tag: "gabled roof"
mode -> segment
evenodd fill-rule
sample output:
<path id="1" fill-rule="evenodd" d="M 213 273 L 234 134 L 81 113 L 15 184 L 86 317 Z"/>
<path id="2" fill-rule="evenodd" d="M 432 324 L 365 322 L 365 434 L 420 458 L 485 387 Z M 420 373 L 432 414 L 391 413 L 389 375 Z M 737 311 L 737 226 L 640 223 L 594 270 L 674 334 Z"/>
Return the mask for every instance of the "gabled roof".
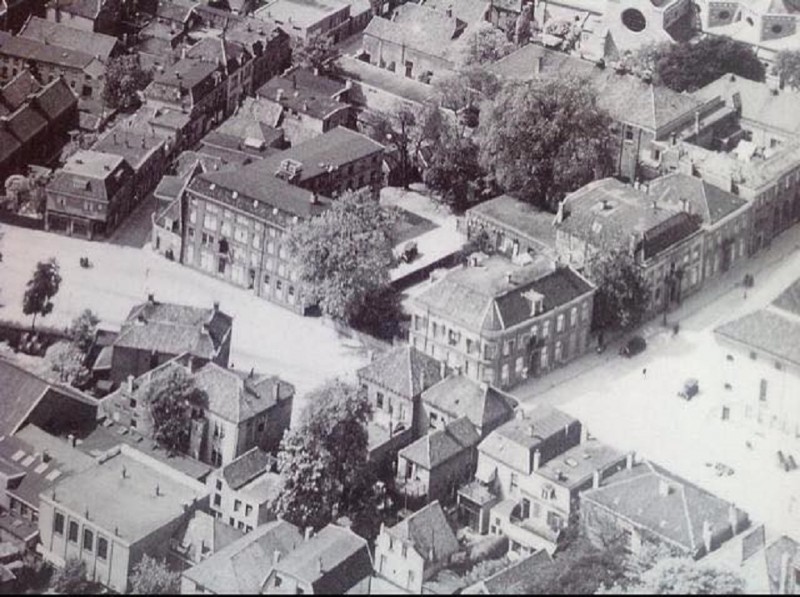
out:
<path id="1" fill-rule="evenodd" d="M 93 56 L 105 64 L 112 56 L 118 44 L 118 40 L 112 36 L 90 31 L 79 29 L 63 24 L 50 21 L 36 16 L 32 16 L 17 35 L 30 39 L 85 53 Z"/>
<path id="2" fill-rule="evenodd" d="M 444 412 L 453 417 L 467 417 L 472 424 L 481 429 L 493 428 L 510 419 L 514 416 L 514 408 L 517 404 L 515 399 L 491 386 L 478 383 L 461 374 L 453 374 L 426 390 L 422 394 L 422 401 Z"/>
<path id="3" fill-rule="evenodd" d="M 459 551 L 460 546 L 455 534 L 445 516 L 439 501 L 435 500 L 425 507 L 412 514 L 391 528 L 386 528 L 385 532 L 400 540 L 411 544 L 414 550 L 428 562 L 445 561 L 451 556 Z"/>
<path id="4" fill-rule="evenodd" d="M 338 96 L 346 90 L 346 86 L 342 83 L 315 74 L 307 69 L 300 68 L 293 71 L 289 74 L 272 78 L 256 91 L 258 96 L 271 102 L 277 102 L 296 111 L 308 114 L 316 118 L 324 118 L 336 111 L 349 108 L 348 104 L 339 101 Z"/>
<path id="5" fill-rule="evenodd" d="M 207 557 L 208 552 L 212 554 L 231 544 L 242 536 L 243 532 L 229 525 L 207 512 L 200 510 L 195 510 L 191 517 L 184 521 L 172 535 L 171 539 L 177 544 L 175 548 L 182 556 L 192 562 L 198 562 Z"/>
<path id="6" fill-rule="evenodd" d="M 239 489 L 259 476 L 267 472 L 270 466 L 275 461 L 272 456 L 257 446 L 255 446 L 243 454 L 232 461 L 222 469 L 222 475 L 229 487 L 234 490 Z"/>
<path id="7" fill-rule="evenodd" d="M 131 167 L 121 156 L 90 150 L 79 150 L 67 160 L 65 164 L 54 175 L 47 186 L 48 191 L 71 195 L 86 199 L 92 199 L 106 202 L 110 202 L 133 175 Z"/>
<path id="8" fill-rule="evenodd" d="M 669 203 L 677 209 L 682 209 L 682 200 L 687 199 L 692 212 L 701 215 L 704 223 L 713 225 L 722 219 L 747 205 L 747 201 L 733 194 L 708 183 L 702 179 L 678 172 L 674 172 L 658 178 L 649 182 L 649 194 L 654 197 L 658 197 L 659 203 Z"/>
<path id="9" fill-rule="evenodd" d="M 416 397 L 424 390 L 439 382 L 442 378 L 442 366 L 439 361 L 411 346 L 404 346 L 395 349 L 377 358 L 370 364 L 358 370 L 359 379 L 371 381 L 395 393 L 408 399 Z"/>
<path id="10" fill-rule="evenodd" d="M 77 98 L 73 92 L 62 78 L 57 78 L 47 85 L 40 91 L 36 95 L 36 108 L 46 116 L 49 121 L 54 121 L 61 117 L 65 112 L 76 107 L 78 102 Z"/>
<path id="11" fill-rule="evenodd" d="M 282 558 L 302 544 L 303 538 L 297 527 L 283 520 L 277 520 L 260 526 L 193 567 L 183 572 L 183 576 L 217 594 L 229 593 L 254 595 L 259 593 L 264 581 L 272 569 L 276 551 Z"/>
<path id="12" fill-rule="evenodd" d="M 428 433 L 401 450 L 397 455 L 408 460 L 421 467 L 431 471 L 456 456 L 476 446 L 480 441 L 480 436 L 471 422 L 465 416 L 448 423 L 445 428 Z"/>
<path id="13" fill-rule="evenodd" d="M 546 550 L 542 549 L 528 556 L 518 560 L 502 570 L 464 590 L 461 594 L 478 594 L 499 595 L 520 594 L 536 577 L 541 570 L 552 562 L 552 558 Z"/>
<path id="14" fill-rule="evenodd" d="M 96 59 L 90 54 L 84 51 L 70 49 L 55 45 L 46 44 L 29 38 L 7 35 L 0 35 L 0 55 L 6 55 L 25 60 L 32 60 L 60 66 L 65 68 L 83 70 L 88 68 Z"/>
<path id="15" fill-rule="evenodd" d="M 61 11 L 93 20 L 99 16 L 103 6 L 103 0 L 52 0 L 47 6 Z"/>
<path id="16" fill-rule="evenodd" d="M 648 531 L 691 554 L 704 550 L 703 527 L 706 522 L 711 523 L 714 536 L 724 535 L 730 528 L 732 505 L 652 462 L 646 461 L 620 471 L 604 479 L 599 488 L 586 491 L 581 496 L 582 501 L 596 503 L 640 528 Z M 747 520 L 747 514 L 735 509 L 737 526 Z"/>
<path id="17" fill-rule="evenodd" d="M 548 249 L 555 246 L 556 229 L 554 225 L 554 215 L 525 202 L 508 195 L 502 195 L 477 205 L 467 210 L 467 215 L 474 215 L 480 218 L 512 230 Z"/>
<path id="18" fill-rule="evenodd" d="M 17 76 L 13 78 L 0 89 L 0 104 L 4 105 L 11 113 L 18 108 L 27 100 L 29 96 L 41 90 L 42 86 L 33 76 L 28 69 L 22 69 Z"/>

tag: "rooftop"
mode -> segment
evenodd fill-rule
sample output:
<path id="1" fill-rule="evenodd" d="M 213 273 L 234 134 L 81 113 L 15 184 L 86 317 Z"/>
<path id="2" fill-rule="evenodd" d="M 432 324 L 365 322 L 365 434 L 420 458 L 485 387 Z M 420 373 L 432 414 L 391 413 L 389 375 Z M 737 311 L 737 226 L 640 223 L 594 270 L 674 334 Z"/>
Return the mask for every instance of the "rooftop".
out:
<path id="1" fill-rule="evenodd" d="M 226 482 L 231 489 L 236 490 L 249 483 L 258 477 L 266 473 L 274 462 L 274 458 L 268 453 L 256 446 L 251 449 L 224 466 L 221 473 Z"/>
<path id="2" fill-rule="evenodd" d="M 282 106 L 321 119 L 325 118 L 336 111 L 349 108 L 348 104 L 339 101 L 337 96 L 346 90 L 345 85 L 301 68 L 294 71 L 289 75 L 274 77 L 257 90 L 257 95 L 273 102 L 279 102 Z"/>
<path id="3" fill-rule="evenodd" d="M 620 451 L 594 439 L 591 439 L 574 447 L 549 460 L 538 469 L 537 474 L 556 484 L 573 489 L 577 488 L 592 480 L 595 470 L 601 474 L 607 469 L 625 461 L 626 455 Z"/>
<path id="4" fill-rule="evenodd" d="M 691 212 L 701 215 L 704 223 L 713 225 L 747 205 L 747 201 L 727 191 L 721 189 L 699 178 L 676 172 L 662 176 L 649 182 L 649 196 L 658 198 L 658 202 L 668 209 L 672 208 L 679 212 L 683 208 L 682 201 L 687 200 L 687 207 Z"/>
<path id="5" fill-rule="evenodd" d="M 361 83 L 364 85 L 374 87 L 402 99 L 409 100 L 421 105 L 431 98 L 435 90 L 431 86 L 410 78 L 400 77 L 386 70 L 349 56 L 342 56 L 336 61 L 345 77 Z"/>
<path id="6" fill-rule="evenodd" d="M 132 543 L 164 527 L 183 515 L 185 506 L 191 507 L 196 501 L 206 496 L 206 490 L 202 484 L 127 446 L 122 446 L 119 451 L 114 451 L 107 457 L 98 461 L 97 465 L 67 478 L 56 485 L 52 491 L 42 495 L 58 507 L 66 509 L 77 516 L 87 518 L 98 528 L 108 533 L 113 533 L 127 543 Z"/>
<path id="7" fill-rule="evenodd" d="M 517 401 L 512 397 L 491 386 L 478 383 L 461 374 L 453 374 L 426 390 L 422 394 L 422 401 L 454 417 L 466 416 L 473 424 L 485 433 L 513 417 Z"/>
<path id="8" fill-rule="evenodd" d="M 284 25 L 289 33 L 294 33 L 290 30 L 294 28 L 309 29 L 330 15 L 344 10 L 349 15 L 349 3 L 339 0 L 273 0 L 257 10 L 254 14 L 259 18 L 274 22 L 279 25 Z"/>
<path id="9" fill-rule="evenodd" d="M 358 371 L 359 379 L 371 381 L 399 395 L 410 399 L 416 396 L 442 379 L 442 367 L 440 362 L 411 346 L 402 346 L 380 356 Z"/>
<path id="10" fill-rule="evenodd" d="M 117 39 L 110 35 L 79 29 L 60 23 L 53 22 L 33 15 L 18 33 L 22 37 L 84 53 L 93 56 L 102 62 L 107 62 L 115 51 L 118 43 Z"/>
<path id="11" fill-rule="evenodd" d="M 552 249 L 555 245 L 556 229 L 554 225 L 554 217 L 552 213 L 541 210 L 530 204 L 508 195 L 502 195 L 491 200 L 479 204 L 469 209 L 467 215 L 474 215 L 514 231 L 526 238 L 537 243 L 545 251 Z"/>
<path id="12" fill-rule="evenodd" d="M 399 451 L 398 455 L 421 467 L 430 471 L 467 450 L 475 447 L 480 441 L 480 436 L 471 422 L 465 417 L 461 417 L 447 424 L 444 429 L 432 431 L 424 435 L 406 447 Z"/>
<path id="13" fill-rule="evenodd" d="M 0 31 L 0 55 L 4 54 L 19 59 L 36 61 L 55 65 L 69 69 L 84 70 L 90 68 L 94 68 L 93 63 L 101 64 L 98 72 L 103 72 L 105 67 L 92 55 L 84 51 L 74 50 L 56 45 L 46 44 L 37 40 L 18 36 L 13 36 Z"/>
<path id="14" fill-rule="evenodd" d="M 552 562 L 552 558 L 547 551 L 543 549 L 518 560 L 502 570 L 464 590 L 461 594 L 482 594 L 497 595 L 520 594 L 524 590 L 543 568 Z"/>
<path id="15" fill-rule="evenodd" d="M 428 562 L 445 561 L 460 550 L 460 546 L 455 534 L 447 520 L 439 502 L 435 500 L 428 505 L 412 514 L 394 526 L 384 530 L 401 541 L 410 543 L 414 550 Z"/>

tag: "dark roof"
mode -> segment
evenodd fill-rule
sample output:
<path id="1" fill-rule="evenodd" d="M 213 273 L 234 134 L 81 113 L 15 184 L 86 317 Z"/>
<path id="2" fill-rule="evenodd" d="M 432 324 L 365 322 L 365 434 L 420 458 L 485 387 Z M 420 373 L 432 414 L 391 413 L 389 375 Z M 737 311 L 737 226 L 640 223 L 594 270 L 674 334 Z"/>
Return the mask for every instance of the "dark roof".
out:
<path id="1" fill-rule="evenodd" d="M 422 401 L 454 417 L 460 417 L 465 416 L 479 429 L 493 428 L 513 417 L 514 409 L 517 403 L 513 398 L 488 385 L 480 384 L 461 374 L 453 374 L 423 392 Z"/>
<path id="2" fill-rule="evenodd" d="M 556 229 L 554 225 L 554 215 L 525 202 L 508 195 L 502 195 L 491 200 L 479 204 L 469 209 L 467 213 L 514 231 L 528 239 L 537 243 L 546 248 L 553 248 L 555 245 Z"/>
<path id="3" fill-rule="evenodd" d="M 650 259 L 675 244 L 691 236 L 699 230 L 701 220 L 699 216 L 680 211 L 667 220 L 658 224 L 651 229 L 644 232 L 641 244 L 645 259 Z"/>
<path id="4" fill-rule="evenodd" d="M 214 90 L 218 83 L 218 78 L 214 75 L 222 68 L 215 62 L 209 62 L 202 59 L 186 57 L 167 67 L 161 72 L 157 71 L 154 75 L 153 80 L 145 90 L 145 94 L 154 99 L 178 104 L 185 103 L 189 106 L 196 104 Z"/>
<path id="5" fill-rule="evenodd" d="M 743 207 L 747 205 L 747 201 L 731 193 L 717 187 L 699 178 L 676 172 L 668 174 L 649 182 L 649 195 L 657 197 L 660 204 L 667 202 L 672 203 L 676 209 L 682 209 L 682 200 L 687 199 L 692 212 L 701 215 L 704 223 L 714 224 Z"/>
<path id="6" fill-rule="evenodd" d="M 110 35 L 79 29 L 63 24 L 50 21 L 33 15 L 17 35 L 41 42 L 85 53 L 95 57 L 102 62 L 107 62 L 114 52 L 118 43 L 117 39 Z"/>
<path id="7" fill-rule="evenodd" d="M 583 492 L 581 499 L 598 504 L 638 527 L 646 530 L 693 555 L 703 549 L 703 528 L 706 521 L 712 525 L 714 537 L 723 535 L 730 530 L 730 514 L 732 505 L 680 477 L 649 461 L 645 461 L 611 475 L 601 482 L 601 487 Z M 747 518 L 745 513 L 736 509 L 737 522 L 745 522 Z"/>
<path id="8" fill-rule="evenodd" d="M 78 102 L 77 98 L 67 84 L 62 78 L 58 78 L 45 86 L 36 96 L 36 104 L 38 109 L 51 121 L 57 120 L 63 114 L 67 111 L 76 107 Z"/>
<path id="9" fill-rule="evenodd" d="M 41 90 L 42 86 L 33 76 L 28 69 L 24 69 L 0 89 L 0 103 L 4 104 L 12 113 L 18 108 L 27 100 L 30 95 Z"/>
<path id="10" fill-rule="evenodd" d="M 191 2 L 186 3 L 180 2 L 174 2 L 167 0 L 158 0 L 156 8 L 156 16 L 160 19 L 164 19 L 177 22 L 182 24 L 187 22 L 193 13 L 197 3 Z"/>
<path id="11" fill-rule="evenodd" d="M 275 569 L 284 574 L 300 579 L 313 586 L 315 594 L 341 595 L 372 574 L 372 562 L 367 542 L 351 531 L 329 523 L 320 532 L 301 544 L 276 565 Z"/>
<path id="12" fill-rule="evenodd" d="M 274 460 L 272 456 L 263 450 L 256 446 L 232 461 L 222 469 L 222 475 L 229 487 L 234 490 L 237 490 L 257 477 L 266 472 Z"/>
<path id="13" fill-rule="evenodd" d="M 445 516 L 439 501 L 435 500 L 425 507 L 412 514 L 394 526 L 384 530 L 392 536 L 410 544 L 427 562 L 447 561 L 449 557 L 460 551 L 460 546 L 455 534 Z"/>
<path id="14" fill-rule="evenodd" d="M 93 20 L 99 16 L 103 3 L 101 0 L 52 0 L 49 4 L 50 7 L 58 7 L 61 11 Z"/>
<path id="15" fill-rule="evenodd" d="M 480 441 L 480 436 L 473 425 L 467 417 L 462 417 L 447 424 L 445 428 L 428 433 L 401 450 L 399 456 L 406 459 L 423 468 L 431 471 L 458 455 L 475 447 Z"/>
<path id="16" fill-rule="evenodd" d="M 796 315 L 800 315 L 800 279 L 797 280 L 784 290 L 772 303 L 774 307 L 783 311 Z"/>
<path id="17" fill-rule="evenodd" d="M 47 186 L 48 191 L 90 199 L 110 202 L 134 174 L 130 166 L 121 156 L 90 150 L 80 150 L 69 158 L 65 164 L 55 173 Z"/>
<path id="18" fill-rule="evenodd" d="M 60 66 L 71 69 L 83 70 L 96 60 L 94 56 L 85 52 L 43 43 L 35 40 L 17 36 L 0 36 L 0 55 L 6 55 L 25 60 L 31 60 Z"/>
<path id="19" fill-rule="evenodd" d="M 494 595 L 513 594 L 520 594 L 533 579 L 541 572 L 542 568 L 547 566 L 552 562 L 552 558 L 546 550 L 541 550 L 515 562 L 506 568 L 481 581 L 486 593 Z"/>
<path id="20" fill-rule="evenodd" d="M 439 361 L 411 346 L 404 346 L 395 349 L 377 358 L 370 364 L 362 368 L 358 372 L 359 379 L 369 380 L 401 396 L 410 399 L 416 396 L 442 379 L 442 367 Z"/>
<path id="21" fill-rule="evenodd" d="M 27 105 L 20 108 L 8 118 L 8 128 L 23 144 L 33 139 L 43 130 L 47 127 L 47 120 L 35 109 L 31 105 Z"/>
<path id="22" fill-rule="evenodd" d="M 313 73 L 309 70 L 300 68 L 290 74 L 272 78 L 257 91 L 257 95 L 265 99 L 279 103 L 296 111 L 308 114 L 316 118 L 324 118 L 335 111 L 349 108 L 348 104 L 340 102 L 336 96 L 346 90 L 346 86 L 341 83 Z M 281 99 L 277 100 L 279 92 Z"/>

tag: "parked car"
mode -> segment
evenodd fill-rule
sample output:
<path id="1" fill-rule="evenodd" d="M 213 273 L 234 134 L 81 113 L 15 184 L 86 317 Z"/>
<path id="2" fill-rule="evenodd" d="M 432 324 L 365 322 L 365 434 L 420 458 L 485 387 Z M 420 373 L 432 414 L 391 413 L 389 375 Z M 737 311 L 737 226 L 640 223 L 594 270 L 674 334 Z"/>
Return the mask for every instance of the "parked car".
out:
<path id="1" fill-rule="evenodd" d="M 697 379 L 691 378 L 685 381 L 682 389 L 678 392 L 678 396 L 688 401 L 692 399 L 699 391 L 699 383 Z"/>
<path id="2" fill-rule="evenodd" d="M 619 353 L 621 356 L 631 357 L 644 351 L 647 346 L 646 340 L 640 336 L 634 336 L 628 340 L 628 342 L 621 347 Z"/>

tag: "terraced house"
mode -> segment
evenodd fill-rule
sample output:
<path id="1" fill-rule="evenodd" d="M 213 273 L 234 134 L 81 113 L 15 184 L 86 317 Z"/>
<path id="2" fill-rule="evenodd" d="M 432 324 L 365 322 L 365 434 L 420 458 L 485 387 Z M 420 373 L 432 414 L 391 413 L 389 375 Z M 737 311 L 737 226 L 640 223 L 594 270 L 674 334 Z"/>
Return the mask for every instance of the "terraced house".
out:
<path id="1" fill-rule="evenodd" d="M 412 323 L 409 336 L 412 346 L 462 371 L 465 376 L 480 382 L 484 381 L 502 388 L 511 387 L 530 377 L 536 377 L 583 354 L 588 345 L 595 287 L 573 269 L 559 266 L 545 257 L 531 258 L 526 265 L 509 261 L 502 257 L 477 254 L 470 257 L 469 265 L 446 274 L 411 301 Z"/>

